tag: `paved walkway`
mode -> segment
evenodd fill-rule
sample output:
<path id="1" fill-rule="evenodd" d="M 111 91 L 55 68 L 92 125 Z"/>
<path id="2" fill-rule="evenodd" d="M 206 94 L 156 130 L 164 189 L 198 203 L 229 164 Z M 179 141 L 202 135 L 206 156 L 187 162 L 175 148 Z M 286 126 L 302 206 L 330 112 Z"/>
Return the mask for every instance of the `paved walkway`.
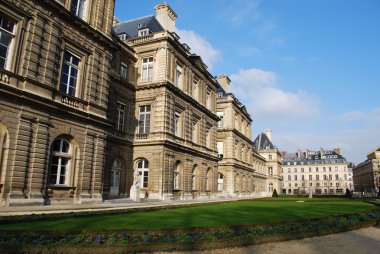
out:
<path id="1" fill-rule="evenodd" d="M 237 201 L 245 198 L 221 198 L 215 199 L 193 200 L 180 200 L 174 201 L 166 200 L 168 201 L 156 200 L 142 200 L 142 202 L 136 202 L 127 198 L 125 199 L 120 199 L 108 200 L 102 203 L 96 204 L 84 204 L 62 205 L 31 206 L 4 207 L 0 207 L 0 216 L 15 216 L 20 215 L 43 214 L 49 214 L 66 213 L 79 212 L 102 211 L 110 211 L 132 209 L 138 209 L 158 207 L 178 206 L 182 205 L 193 204 L 198 204 L 218 202 L 228 202 Z M 246 199 L 252 199 L 251 197 Z"/>
<path id="2" fill-rule="evenodd" d="M 380 253 L 380 227 L 371 227 L 363 229 L 336 234 L 317 237 L 307 238 L 299 240 L 293 240 L 284 242 L 280 242 L 249 246 L 245 247 L 220 249 L 217 250 L 185 252 L 156 252 L 156 254 L 171 254 L 175 253 L 182 254 L 248 254 L 252 253 L 259 254 L 266 254 L 270 253 L 281 254 L 318 254 L 322 253 L 335 254 L 376 254 Z"/>

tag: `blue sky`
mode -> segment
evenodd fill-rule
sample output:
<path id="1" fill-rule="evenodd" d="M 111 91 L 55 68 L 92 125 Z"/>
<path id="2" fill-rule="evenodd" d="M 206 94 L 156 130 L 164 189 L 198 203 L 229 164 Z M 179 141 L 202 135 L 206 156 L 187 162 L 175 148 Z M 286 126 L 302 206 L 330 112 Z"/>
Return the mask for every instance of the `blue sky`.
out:
<path id="1" fill-rule="evenodd" d="M 358 163 L 365 159 L 367 153 L 380 145 L 380 1 L 374 0 L 276 0 L 166 0 L 177 14 L 176 27 L 182 41 L 187 43 L 194 53 L 201 55 L 213 75 L 227 74 L 232 78 L 232 90 L 247 107 L 253 118 L 253 138 L 264 129 L 271 129 L 273 133 L 273 142 L 282 150 L 290 152 L 300 149 L 312 149 L 341 147 L 344 155 L 348 160 Z M 116 0 L 115 16 L 123 21 L 155 13 L 154 6 L 162 1 L 148 0 L 134 1 Z"/>

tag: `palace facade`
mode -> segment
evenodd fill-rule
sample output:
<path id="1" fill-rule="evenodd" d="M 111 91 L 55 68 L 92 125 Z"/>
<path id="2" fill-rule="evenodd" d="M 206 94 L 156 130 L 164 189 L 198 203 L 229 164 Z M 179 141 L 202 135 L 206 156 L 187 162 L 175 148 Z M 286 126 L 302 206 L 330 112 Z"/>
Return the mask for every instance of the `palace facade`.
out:
<path id="1" fill-rule="evenodd" d="M 223 196 L 265 196 L 272 190 L 267 183 L 268 174 L 266 169 L 269 159 L 255 151 L 251 139 L 251 117 L 245 108 L 229 90 L 229 79 L 225 74 L 216 79 L 209 72 L 201 57 L 191 52 L 189 46 L 179 42 L 179 37 L 174 31 L 177 14 L 166 3 L 155 6 L 156 14 L 124 22 L 114 19 L 114 0 L 66 0 L 42 1 L 2 0 L 0 8 L 0 206 L 43 204 L 84 203 L 100 202 L 106 198 L 129 197 L 135 171 L 139 174 L 140 198 L 163 199 L 179 199 L 212 198 Z"/>
<path id="2" fill-rule="evenodd" d="M 353 173 L 354 187 L 355 191 L 365 193 L 371 193 L 375 194 L 380 195 L 380 146 L 367 154 L 367 160 L 359 164 L 353 168 Z"/>
<path id="3" fill-rule="evenodd" d="M 347 161 L 341 154 L 341 148 L 337 148 L 333 150 L 320 149 L 319 151 L 312 151 L 308 150 L 304 151 L 299 150 L 295 153 L 285 153 L 282 165 L 283 187 L 283 193 L 291 195 L 294 194 L 304 194 L 312 192 L 312 194 L 346 194 L 346 189 L 353 190 L 353 183 L 352 172 L 349 170 Z"/>

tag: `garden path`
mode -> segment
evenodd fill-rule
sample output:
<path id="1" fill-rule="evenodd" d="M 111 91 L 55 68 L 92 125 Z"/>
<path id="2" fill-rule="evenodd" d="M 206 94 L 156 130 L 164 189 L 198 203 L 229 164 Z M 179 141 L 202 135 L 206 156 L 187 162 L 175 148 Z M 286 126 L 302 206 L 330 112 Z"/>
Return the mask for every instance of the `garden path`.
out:
<path id="1" fill-rule="evenodd" d="M 380 253 L 380 226 L 376 227 L 372 227 L 336 234 L 329 235 L 282 242 L 269 243 L 244 247 L 220 249 L 216 250 L 202 251 L 174 252 L 157 252 L 154 254 L 175 254 L 173 253 L 182 254 L 248 254 L 252 253 L 259 254 L 266 254 L 270 253 L 281 254 L 318 254 L 322 253 L 337 254 L 374 254 Z"/>

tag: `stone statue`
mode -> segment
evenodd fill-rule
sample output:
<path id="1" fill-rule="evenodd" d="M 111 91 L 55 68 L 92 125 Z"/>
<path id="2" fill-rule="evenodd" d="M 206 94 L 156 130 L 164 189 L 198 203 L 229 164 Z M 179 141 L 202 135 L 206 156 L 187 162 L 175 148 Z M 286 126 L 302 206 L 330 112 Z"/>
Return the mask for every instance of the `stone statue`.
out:
<path id="1" fill-rule="evenodd" d="M 133 185 L 131 186 L 130 193 L 130 198 L 135 201 L 140 202 L 140 178 L 138 170 L 135 170 L 134 173 Z"/>

